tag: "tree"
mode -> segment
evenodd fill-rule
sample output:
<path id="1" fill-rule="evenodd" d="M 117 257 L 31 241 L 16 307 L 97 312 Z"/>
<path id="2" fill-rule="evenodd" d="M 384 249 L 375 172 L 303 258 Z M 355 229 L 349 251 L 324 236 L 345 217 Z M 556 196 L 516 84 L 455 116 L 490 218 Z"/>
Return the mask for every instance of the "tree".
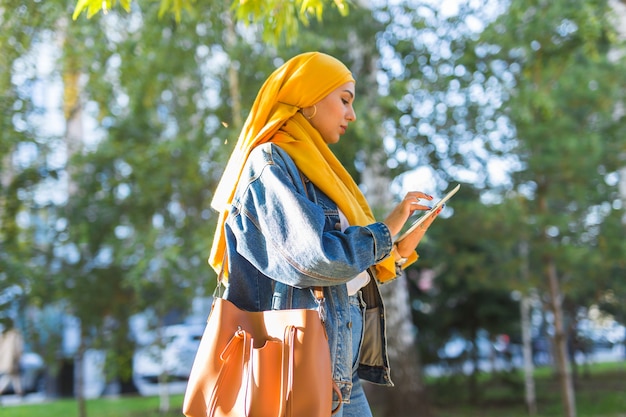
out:
<path id="1" fill-rule="evenodd" d="M 616 134 L 623 120 L 613 120 L 615 104 L 624 98 L 612 87 L 624 82 L 621 67 L 608 62 L 606 53 L 614 37 L 607 21 L 608 11 L 606 3 L 593 1 L 557 2 L 514 2 L 482 35 L 476 46 L 485 56 L 484 65 L 492 67 L 490 73 L 504 85 L 510 85 L 506 106 L 506 114 L 515 129 L 517 139 L 515 151 L 523 163 L 523 169 L 513 177 L 516 191 L 527 200 L 521 220 L 529 229 L 529 260 L 534 284 L 549 296 L 547 303 L 555 319 L 556 357 L 565 415 L 576 416 L 573 386 L 566 353 L 566 339 L 562 300 L 575 289 L 576 283 L 591 278 L 582 272 L 590 265 L 599 265 L 602 256 L 587 255 L 589 246 L 594 246 L 597 241 L 597 225 L 602 223 L 605 214 L 594 215 L 601 206 L 615 199 L 615 188 L 606 183 L 606 177 L 618 167 L 615 157 L 624 149 Z"/>
<path id="2" fill-rule="evenodd" d="M 506 154 L 510 146 L 505 143 L 507 132 L 492 130 L 504 122 L 494 117 L 494 110 L 499 104 L 498 91 L 488 89 L 482 76 L 466 53 L 478 31 L 469 22 L 488 22 L 490 18 L 483 4 L 460 4 L 458 12 L 446 15 L 442 9 L 419 2 L 406 1 L 389 4 L 377 11 L 377 17 L 387 24 L 379 36 L 381 76 L 385 80 L 380 89 L 385 92 L 382 101 L 399 116 L 384 119 L 385 145 L 390 155 L 387 165 L 392 173 L 402 173 L 417 167 L 425 174 L 412 180 L 410 187 L 434 187 L 433 193 L 437 195 L 454 183 L 463 181 L 462 193 L 450 203 L 454 210 L 453 218 L 459 222 L 438 221 L 429 232 L 427 239 L 419 248 L 420 260 L 406 272 L 413 290 L 413 306 L 425 306 L 426 313 L 415 312 L 419 346 L 431 345 L 435 352 L 452 330 L 451 323 L 456 320 L 455 328 L 463 332 L 468 340 L 476 340 L 479 325 L 489 328 L 489 320 L 482 320 L 488 308 L 498 308 L 496 303 L 485 304 L 484 300 L 491 300 L 509 290 L 511 255 L 505 249 L 513 245 L 509 238 L 504 244 L 494 239 L 508 236 L 496 233 L 502 229 L 501 224 L 488 225 L 493 209 L 476 201 L 476 206 L 464 203 L 463 194 L 475 201 L 482 194 L 481 189 L 504 189 L 506 185 L 494 180 L 489 174 L 490 163 L 512 160 Z M 435 275 L 435 293 L 428 293 L 416 300 L 416 286 L 421 276 Z M 484 297 L 482 304 L 472 304 L 473 299 L 488 293 L 493 297 Z M 429 359 L 430 349 L 420 350 L 425 360 Z M 463 324 L 473 324 L 465 328 L 459 324 L 462 318 L 468 319 Z M 439 320 L 442 314 L 450 315 L 448 321 Z M 503 309 L 510 315 L 511 299 L 507 309 Z M 498 278 L 508 284 L 497 285 Z M 504 222 L 506 217 L 499 216 L 497 220 Z M 485 240 L 474 241 L 483 235 Z"/>
<path id="3" fill-rule="evenodd" d="M 48 190 L 57 182 L 62 169 L 56 149 L 59 143 L 58 131 L 41 118 L 50 104 L 44 100 L 46 92 L 42 85 L 54 77 L 54 73 L 38 68 L 37 56 L 49 33 L 53 30 L 60 11 L 52 1 L 41 7 L 35 5 L 1 1 L 3 31 L 0 36 L 0 134 L 0 293 L 5 297 L 15 296 L 14 311 L 0 307 L 3 314 L 15 314 L 19 325 L 24 331 L 27 342 L 42 356 L 49 357 L 58 345 L 55 337 L 48 337 L 45 345 L 36 342 L 40 335 L 32 330 L 30 315 L 31 306 L 42 306 L 49 298 L 50 292 L 34 290 L 38 283 L 42 288 L 49 284 L 46 271 L 49 215 L 54 209 L 56 196 Z M 48 368 L 54 376 L 54 366 Z"/>
<path id="4" fill-rule="evenodd" d="M 112 340 L 125 340 L 132 346 L 128 329 L 128 316 L 150 309 L 155 315 L 155 331 L 167 324 L 165 317 L 175 311 L 185 316 L 193 298 L 210 292 L 209 274 L 204 259 L 211 241 L 209 203 L 215 176 L 212 172 L 221 166 L 213 161 L 223 150 L 224 138 L 212 137 L 213 132 L 223 130 L 210 102 L 218 91 L 205 84 L 213 74 L 200 72 L 204 63 L 195 46 L 200 45 L 202 36 L 221 36 L 220 25 L 202 33 L 195 25 L 175 25 L 163 27 L 149 8 L 145 15 L 137 12 L 130 16 L 99 22 L 118 31 L 105 33 L 92 25 L 76 25 L 75 31 L 83 30 L 86 36 L 72 36 L 72 40 L 92 40 L 101 47 L 88 48 L 84 42 L 66 51 L 66 59 L 71 60 L 77 53 L 88 59 L 78 61 L 78 71 L 89 78 L 78 105 L 83 108 L 90 102 L 103 137 L 93 148 L 75 155 L 68 166 L 74 186 L 63 215 L 67 227 L 58 234 L 70 239 L 55 241 L 59 248 L 75 247 L 74 258 L 66 257 L 57 275 L 74 314 L 80 318 L 86 347 L 102 346 L 111 349 L 103 335 L 113 335 Z M 133 28 L 130 22 L 140 16 L 145 20 L 139 28 Z M 169 408 L 166 392 L 160 405 L 164 409 Z M 105 305 L 98 302 L 108 290 Z M 86 284 L 91 290 L 76 290 Z"/>
<path id="5" fill-rule="evenodd" d="M 558 314 L 560 294 L 555 265 L 567 283 L 566 294 L 570 293 L 591 265 L 599 266 L 600 256 L 583 256 L 583 248 L 597 243 L 597 228 L 604 214 L 595 217 L 596 210 L 615 199 L 615 188 L 608 183 L 618 164 L 615 157 L 623 152 L 618 140 L 621 121 L 613 119 L 613 110 L 622 92 L 604 90 L 612 85 L 621 85 L 619 65 L 606 62 L 607 47 L 613 40 L 610 25 L 602 23 L 608 16 L 605 2 L 546 3 L 518 2 L 496 9 L 491 5 L 475 8 L 461 4 L 456 15 L 446 18 L 437 9 L 408 2 L 396 4 L 381 16 L 391 22 L 391 15 L 414 16 L 388 25 L 381 39 L 381 50 L 385 53 L 382 67 L 389 76 L 389 91 L 404 115 L 396 121 L 387 121 L 392 137 L 406 139 L 396 141 L 396 160 L 410 164 L 427 160 L 441 183 L 448 183 L 462 176 L 484 191 L 481 196 L 486 201 L 517 201 L 519 217 L 509 219 L 528 226 L 511 230 L 515 233 L 505 237 L 505 242 L 529 243 L 529 280 L 515 284 L 524 291 L 539 286 L 544 294 L 552 294 L 551 309 Z M 488 173 L 494 162 L 504 163 L 510 177 L 496 182 Z M 567 409 L 572 405 L 569 383 L 563 383 Z M 541 285 L 541 275 L 553 286 Z M 585 159 L 582 168 L 572 162 Z M 559 339 L 561 348 L 566 338 L 561 334 Z M 432 29 L 431 21 L 437 21 L 436 32 Z M 477 30 L 477 21 L 487 25 Z M 516 192 L 506 196 L 510 187 Z M 521 275 L 511 271 L 511 277 Z"/>

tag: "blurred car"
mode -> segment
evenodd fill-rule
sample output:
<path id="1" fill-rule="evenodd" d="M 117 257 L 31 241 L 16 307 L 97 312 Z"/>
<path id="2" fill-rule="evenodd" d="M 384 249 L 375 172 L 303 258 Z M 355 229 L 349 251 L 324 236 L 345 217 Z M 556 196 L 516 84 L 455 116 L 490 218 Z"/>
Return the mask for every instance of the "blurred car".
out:
<path id="1" fill-rule="evenodd" d="M 163 327 L 161 331 L 164 348 L 160 348 L 154 339 L 152 343 L 136 350 L 133 359 L 133 381 L 140 394 L 144 396 L 158 395 L 160 391 L 159 377 L 164 374 L 167 380 L 166 387 L 169 393 L 183 393 L 186 387 L 187 382 L 199 343 L 205 328 L 205 324 L 182 324 Z"/>
<path id="2" fill-rule="evenodd" d="M 25 352 L 21 358 L 20 363 L 22 375 L 22 384 L 25 392 L 28 393 L 45 391 L 45 365 L 41 356 L 32 352 Z"/>

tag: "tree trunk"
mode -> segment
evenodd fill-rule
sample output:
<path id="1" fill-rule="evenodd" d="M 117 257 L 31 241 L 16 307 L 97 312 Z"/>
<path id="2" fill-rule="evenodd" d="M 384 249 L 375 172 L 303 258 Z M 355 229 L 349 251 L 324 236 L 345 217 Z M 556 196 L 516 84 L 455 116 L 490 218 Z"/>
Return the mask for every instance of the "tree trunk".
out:
<path id="1" fill-rule="evenodd" d="M 416 332 L 412 319 L 408 286 L 406 275 L 404 274 L 393 282 L 380 286 L 385 306 L 388 343 L 388 353 L 391 370 L 391 378 L 395 386 L 390 389 L 367 384 L 365 387 L 371 400 L 376 417 L 429 417 L 431 413 L 423 382 L 421 363 L 416 342 Z M 386 173 L 387 157 L 382 147 L 370 153 L 366 168 L 362 173 L 362 181 L 366 187 L 368 202 L 375 213 L 388 213 L 393 205 L 394 197 L 391 192 L 391 180 Z M 367 45 L 357 41 L 357 36 L 353 34 L 354 40 L 350 53 L 353 63 L 353 71 L 363 74 L 360 81 L 370 85 L 365 96 L 359 99 L 374 104 L 378 100 L 377 89 L 377 53 Z M 368 111 L 375 112 L 373 104 Z"/>
<path id="2" fill-rule="evenodd" d="M 537 414 L 537 410 L 536 395 L 534 377 L 534 368 L 532 348 L 531 323 L 530 318 L 530 309 L 531 299 L 527 294 L 522 294 L 520 302 L 520 311 L 522 338 L 523 354 L 523 363 L 525 387 L 525 397 L 528 414 L 532 416 Z M 520 256 L 522 260 L 522 264 L 520 274 L 523 281 L 528 282 L 530 278 L 529 265 L 529 246 L 527 240 L 520 243 Z"/>
<path id="3" fill-rule="evenodd" d="M 553 258 L 548 256 L 545 260 L 546 275 L 548 279 L 550 291 L 550 301 L 551 307 L 554 317 L 554 350 L 559 382 L 561 388 L 563 405 L 566 417 L 576 417 L 576 413 L 575 396 L 571 373 L 568 359 L 566 339 L 564 328 L 563 312 L 561 303 L 562 299 L 555 261 Z"/>
<path id="4" fill-rule="evenodd" d="M 62 45 L 64 58 L 62 71 L 63 89 L 63 108 L 66 124 L 66 128 L 64 141 L 66 145 L 68 161 L 81 149 L 84 132 L 82 118 L 82 108 L 80 100 L 80 63 L 70 39 L 67 35 L 68 29 L 67 19 L 60 19 L 58 23 L 59 40 Z M 78 409 L 78 417 L 87 417 L 85 394 L 85 386 L 84 382 L 85 368 L 86 336 L 88 332 L 81 320 L 80 329 L 81 333 L 78 349 L 76 353 L 74 378 L 75 382 L 75 393 Z M 68 178 L 67 191 L 70 198 L 76 191 L 74 180 L 75 175 L 69 163 L 67 169 Z"/>
<path id="5" fill-rule="evenodd" d="M 477 338 L 478 340 L 478 329 L 472 328 L 471 331 L 471 345 L 467 357 L 468 361 L 471 363 L 472 368 L 467 380 L 467 385 L 470 404 L 478 404 L 480 401 L 480 394 L 478 382 L 479 368 L 480 365 L 479 360 L 480 360 L 479 356 Z"/>
<path id="6" fill-rule="evenodd" d="M 74 371 L 75 387 L 74 391 L 77 403 L 78 413 L 78 417 L 86 417 L 87 413 L 85 395 L 85 385 L 84 381 L 85 369 L 85 353 L 86 349 L 85 342 L 86 336 L 85 338 L 86 331 L 81 323 L 80 327 L 81 329 L 81 336 L 75 359 L 75 367 Z"/>
<path id="7" fill-rule="evenodd" d="M 532 416 L 537 415 L 536 393 L 533 373 L 534 369 L 532 354 L 532 344 L 530 326 L 530 298 L 526 296 L 522 296 L 520 303 L 521 327 L 522 332 L 523 354 L 523 363 L 525 387 L 525 397 L 528 414 Z"/>
<path id="8" fill-rule="evenodd" d="M 82 147 L 84 135 L 84 129 L 82 117 L 82 107 L 80 98 L 81 92 L 80 77 L 81 79 L 80 60 L 76 55 L 72 41 L 66 36 L 68 23 L 66 19 L 61 19 L 58 24 L 58 31 L 64 51 L 64 58 L 62 70 L 63 90 L 63 110 L 66 123 L 66 128 L 64 141 L 67 149 L 67 156 L 68 162 L 77 153 L 79 153 Z M 74 175 L 72 164 L 67 163 L 67 168 L 68 180 L 67 189 L 68 197 L 71 197 L 76 191 L 76 186 L 73 180 Z"/>
<path id="9" fill-rule="evenodd" d="M 166 371 L 162 371 L 159 376 L 159 411 L 163 414 L 167 414 L 170 410 L 170 395 L 168 386 L 169 376 Z"/>
<path id="10" fill-rule="evenodd" d="M 427 417 L 431 415 L 430 407 L 423 382 L 421 363 L 416 342 L 415 330 L 412 320 L 408 287 L 406 275 L 402 274 L 398 279 L 380 287 L 385 306 L 388 343 L 388 354 L 392 371 L 391 378 L 395 385 L 392 389 L 365 385 L 377 416 L 386 417 Z M 382 152 L 377 155 L 373 155 L 369 160 L 368 167 L 363 174 L 363 181 L 367 188 L 369 201 L 372 207 L 389 210 L 389 202 L 394 200 L 390 193 L 390 180 L 381 173 L 381 169 L 384 165 L 384 156 Z"/>
<path id="11" fill-rule="evenodd" d="M 233 131 L 240 131 L 243 126 L 243 122 L 241 114 L 241 94 L 238 75 L 238 66 L 231 58 L 228 68 L 229 92 L 230 100 L 231 100 Z M 234 18 L 230 9 L 230 0 L 225 1 L 225 12 L 226 30 L 224 35 L 227 52 L 231 51 L 235 48 L 237 40 L 237 36 L 234 23 Z"/>
<path id="12" fill-rule="evenodd" d="M 395 281 L 381 287 L 385 302 L 388 336 L 388 353 L 392 372 L 391 376 L 395 386 L 390 389 L 378 388 L 374 394 L 374 398 L 378 400 L 375 408 L 381 417 L 427 417 L 431 415 L 430 406 L 423 381 L 422 369 L 416 342 L 415 330 L 412 322 L 406 277 L 404 274 Z"/>
<path id="13" fill-rule="evenodd" d="M 167 341 L 164 332 L 164 324 L 161 318 L 158 326 L 155 330 L 156 334 L 156 347 L 158 347 L 157 352 L 154 357 L 154 360 L 161 364 L 161 370 L 158 376 L 159 407 L 160 412 L 163 414 L 169 412 L 170 406 L 170 396 L 168 384 L 169 376 L 166 362 L 165 361 L 165 350 L 167 346 Z M 163 317 L 163 314 L 159 314 L 160 317 Z"/>

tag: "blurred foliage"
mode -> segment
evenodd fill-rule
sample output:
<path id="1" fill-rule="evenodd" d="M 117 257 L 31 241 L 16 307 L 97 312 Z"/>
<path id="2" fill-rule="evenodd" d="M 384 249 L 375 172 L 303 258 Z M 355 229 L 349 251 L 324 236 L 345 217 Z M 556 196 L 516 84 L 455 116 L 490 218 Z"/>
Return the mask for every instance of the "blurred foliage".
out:
<path id="1" fill-rule="evenodd" d="M 310 23 L 310 18 L 315 17 L 317 21 L 321 21 L 324 10 L 328 8 L 334 9 L 342 16 L 346 16 L 349 12 L 350 1 L 344 0 L 284 0 L 242 1 L 234 0 L 230 7 L 237 19 L 247 25 L 253 25 L 260 28 L 264 41 L 275 45 L 284 43 L 289 45 L 294 43 L 298 36 L 300 25 L 307 27 Z M 161 19 L 167 15 L 173 15 L 176 21 L 180 24 L 184 11 L 192 20 L 200 16 L 205 5 L 191 0 L 160 0 L 158 15 Z M 85 11 L 88 19 L 101 12 L 106 15 L 117 4 L 117 0 L 77 0 L 72 17 L 75 21 Z M 131 11 L 131 0 L 120 0 L 120 4 L 127 13 Z"/>

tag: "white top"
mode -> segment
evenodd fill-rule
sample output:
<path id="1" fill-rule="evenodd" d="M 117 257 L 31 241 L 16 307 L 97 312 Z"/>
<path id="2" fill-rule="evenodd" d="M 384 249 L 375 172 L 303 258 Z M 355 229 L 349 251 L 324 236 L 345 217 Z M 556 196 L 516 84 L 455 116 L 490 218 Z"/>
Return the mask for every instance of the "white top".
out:
<path id="1" fill-rule="evenodd" d="M 355 295 L 358 291 L 369 283 L 370 277 L 367 271 L 363 271 L 347 283 L 347 288 L 349 296 Z M 340 223 L 341 231 L 344 231 L 349 225 L 348 221 L 344 214 L 339 210 Z"/>
<path id="2" fill-rule="evenodd" d="M 23 350 L 23 339 L 21 334 L 14 328 L 4 331 L 5 332 L 0 331 L 0 374 L 6 374 L 13 375 L 19 368 L 19 363 Z"/>

